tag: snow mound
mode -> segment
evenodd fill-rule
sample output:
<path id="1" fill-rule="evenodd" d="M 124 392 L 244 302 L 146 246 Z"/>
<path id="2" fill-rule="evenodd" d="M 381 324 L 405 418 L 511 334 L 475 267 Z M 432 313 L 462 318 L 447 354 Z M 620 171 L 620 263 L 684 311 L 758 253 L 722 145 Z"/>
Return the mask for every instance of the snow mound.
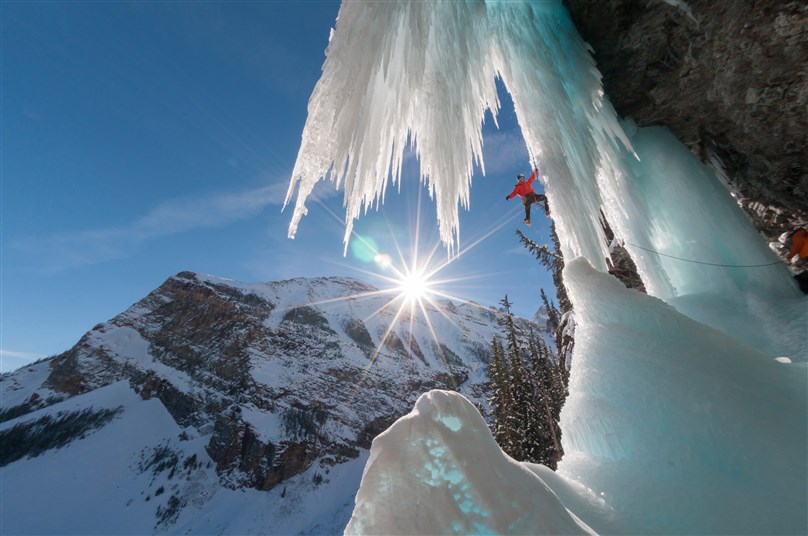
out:
<path id="1" fill-rule="evenodd" d="M 477 409 L 461 395 L 450 391 L 433 390 L 419 397 L 411 413 L 401 418 L 374 440 L 356 500 L 356 507 L 345 534 L 593 534 L 592 530 L 567 510 L 556 495 L 537 474 L 501 451 Z"/>

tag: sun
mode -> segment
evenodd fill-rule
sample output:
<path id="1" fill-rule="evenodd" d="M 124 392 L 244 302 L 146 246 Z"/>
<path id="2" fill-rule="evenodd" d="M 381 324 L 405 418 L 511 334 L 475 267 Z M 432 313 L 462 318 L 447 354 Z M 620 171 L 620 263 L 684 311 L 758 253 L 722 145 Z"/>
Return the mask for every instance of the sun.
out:
<path id="1" fill-rule="evenodd" d="M 429 278 L 423 270 L 413 270 L 405 274 L 400 278 L 398 289 L 402 297 L 406 301 L 410 303 L 417 303 L 427 298 L 430 293 L 430 283 Z"/>

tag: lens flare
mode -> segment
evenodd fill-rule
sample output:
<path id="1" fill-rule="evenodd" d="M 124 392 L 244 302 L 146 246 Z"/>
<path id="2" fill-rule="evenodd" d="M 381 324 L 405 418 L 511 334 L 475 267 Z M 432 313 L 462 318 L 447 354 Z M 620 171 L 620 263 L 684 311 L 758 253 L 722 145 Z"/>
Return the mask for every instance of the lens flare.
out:
<path id="1" fill-rule="evenodd" d="M 390 268 L 392 264 L 392 260 L 389 254 L 380 253 L 375 255 L 374 261 L 378 267 L 384 270 Z"/>

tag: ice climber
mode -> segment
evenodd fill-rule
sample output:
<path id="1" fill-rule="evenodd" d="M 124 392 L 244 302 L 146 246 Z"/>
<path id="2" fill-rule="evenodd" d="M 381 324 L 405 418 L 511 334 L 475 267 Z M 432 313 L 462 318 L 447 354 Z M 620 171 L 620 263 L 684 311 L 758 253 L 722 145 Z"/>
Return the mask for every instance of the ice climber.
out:
<path id="1" fill-rule="evenodd" d="M 522 202 L 525 208 L 525 218 L 524 222 L 529 226 L 531 225 L 530 216 L 531 204 L 535 203 L 538 204 L 543 201 L 546 217 L 550 216 L 549 204 L 546 196 L 542 194 L 537 194 L 532 188 L 532 184 L 538 176 L 538 168 L 536 168 L 526 182 L 525 175 L 521 173 L 517 175 L 517 183 L 514 187 L 513 191 L 506 197 L 506 201 L 518 195 L 522 197 Z"/>

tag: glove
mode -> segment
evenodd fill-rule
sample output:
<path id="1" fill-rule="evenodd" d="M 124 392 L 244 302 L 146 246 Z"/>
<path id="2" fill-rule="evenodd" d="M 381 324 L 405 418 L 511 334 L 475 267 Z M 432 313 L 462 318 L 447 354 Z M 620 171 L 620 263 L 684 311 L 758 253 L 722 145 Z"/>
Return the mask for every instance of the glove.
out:
<path id="1" fill-rule="evenodd" d="M 511 198 L 509 196 L 506 196 L 506 201 L 507 201 Z"/>

